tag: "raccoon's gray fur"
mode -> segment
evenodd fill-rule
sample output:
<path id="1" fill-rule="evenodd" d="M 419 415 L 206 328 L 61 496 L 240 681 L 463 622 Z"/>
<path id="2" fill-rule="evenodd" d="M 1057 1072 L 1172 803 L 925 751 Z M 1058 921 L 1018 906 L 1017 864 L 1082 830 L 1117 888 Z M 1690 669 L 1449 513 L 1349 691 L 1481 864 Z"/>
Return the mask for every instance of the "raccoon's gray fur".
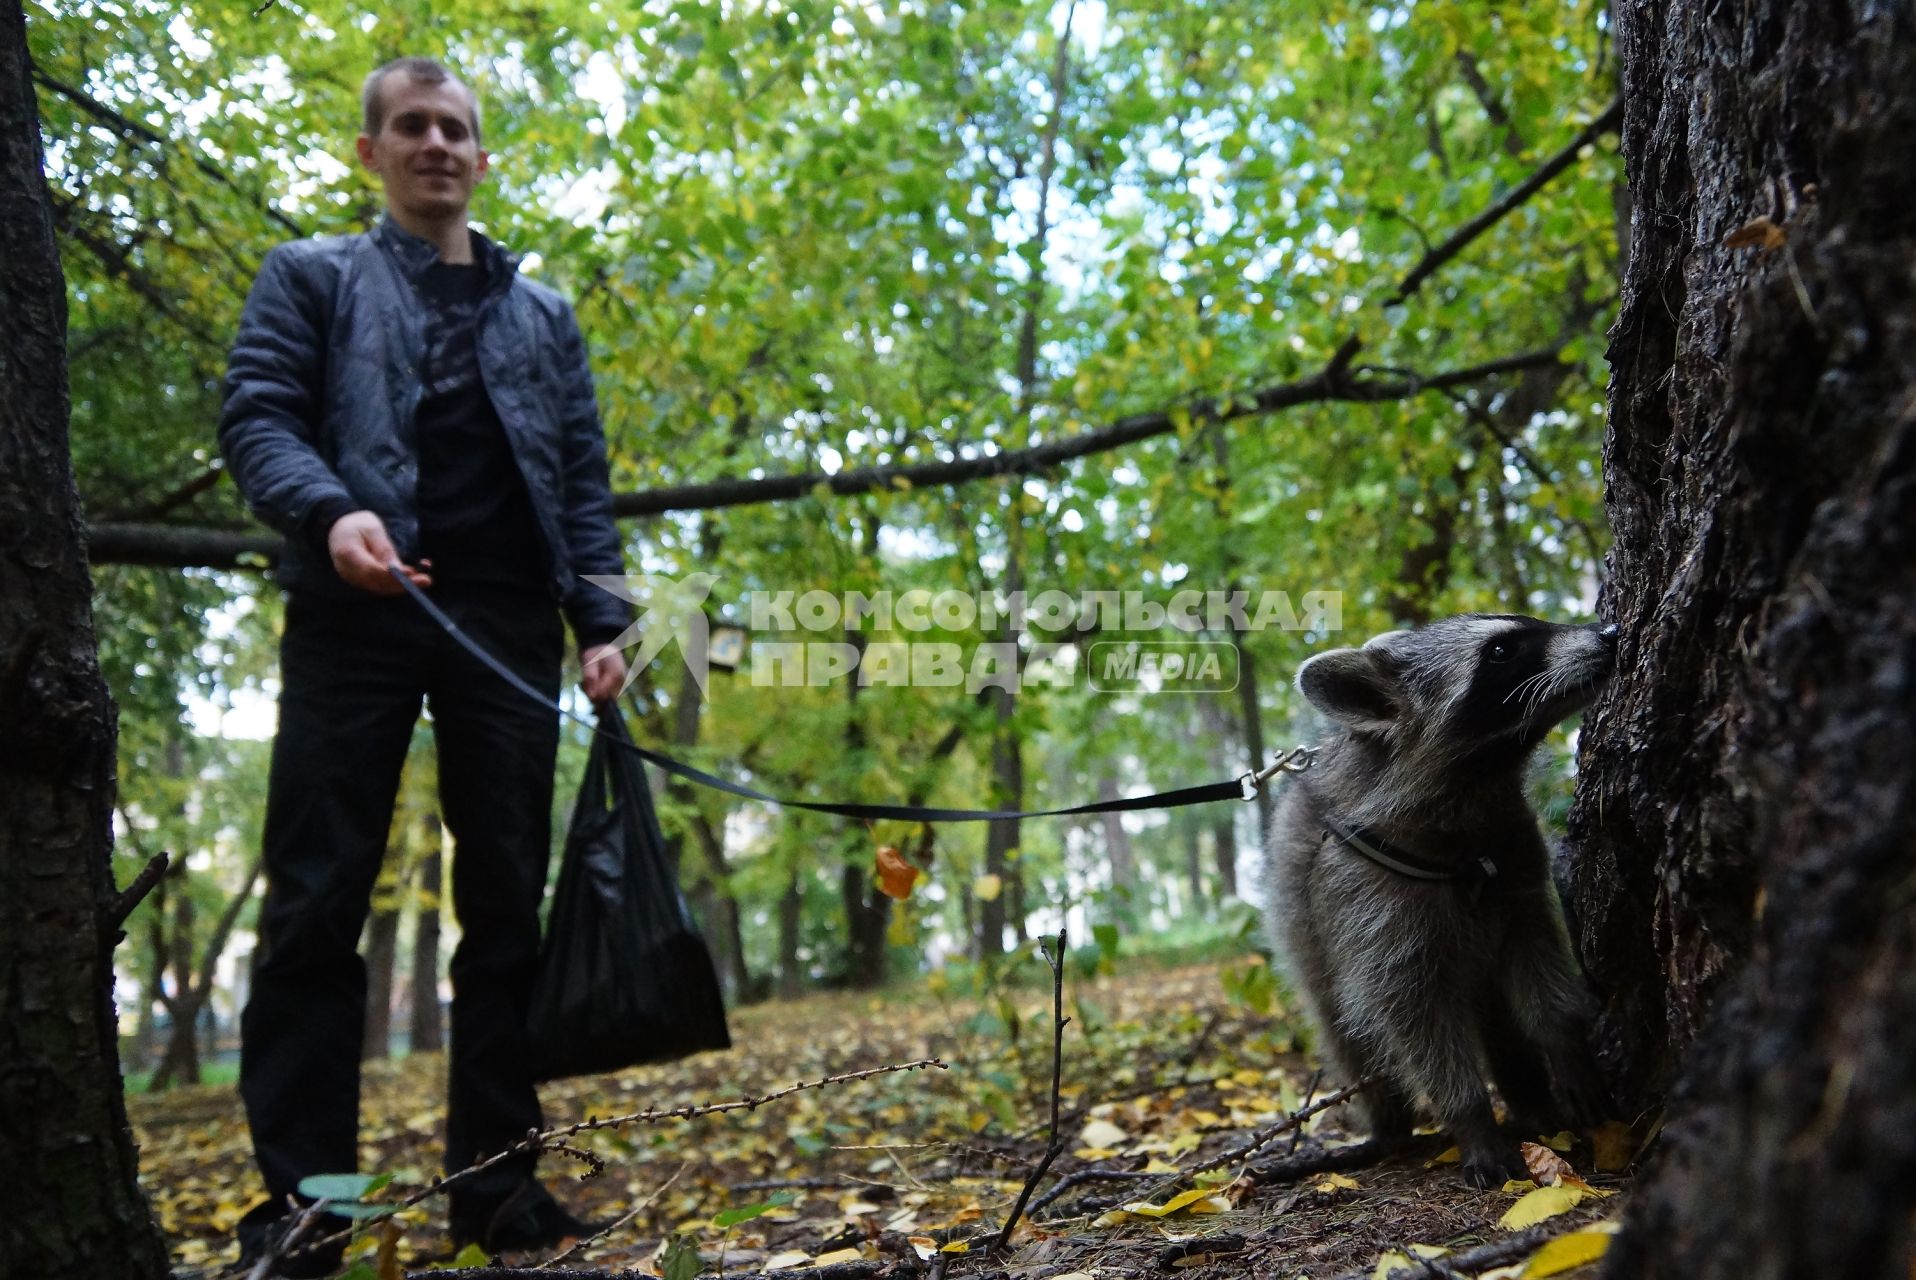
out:
<path id="1" fill-rule="evenodd" d="M 1464 615 L 1313 657 L 1298 670 L 1297 688 L 1335 727 L 1312 769 L 1283 785 L 1267 859 L 1269 920 L 1274 943 L 1320 1032 L 1321 1051 L 1347 1080 L 1372 1079 L 1360 1097 L 1374 1135 L 1408 1134 L 1418 1099 L 1427 1102 L 1462 1150 L 1464 1177 L 1479 1187 L 1526 1175 L 1514 1141 L 1500 1137 L 1484 1084 L 1486 1069 L 1519 1123 L 1594 1121 L 1603 1097 L 1584 1037 L 1593 1011 L 1567 937 L 1545 846 L 1522 788 L 1525 762 L 1553 725 L 1584 706 L 1614 665 L 1615 628 L 1557 625 L 1517 615 Z"/>

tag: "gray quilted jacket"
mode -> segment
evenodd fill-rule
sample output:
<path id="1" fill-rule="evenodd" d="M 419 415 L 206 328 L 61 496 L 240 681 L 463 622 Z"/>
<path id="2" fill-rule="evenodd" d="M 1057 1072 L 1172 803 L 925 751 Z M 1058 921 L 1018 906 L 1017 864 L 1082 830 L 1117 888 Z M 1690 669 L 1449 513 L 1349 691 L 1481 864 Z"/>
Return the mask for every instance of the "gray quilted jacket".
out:
<path id="1" fill-rule="evenodd" d="M 336 576 L 323 543 L 337 515 L 364 508 L 380 515 L 403 561 L 414 562 L 419 552 L 414 421 L 423 390 L 416 372 L 424 348 L 426 305 L 414 285 L 436 258 L 435 247 L 387 221 L 366 234 L 295 241 L 269 251 L 248 299 L 228 367 L 218 444 L 241 492 L 258 518 L 288 537 L 278 574 L 288 589 L 335 593 L 351 590 Z M 581 644 L 604 642 L 624 628 L 631 615 L 624 601 L 582 580 L 584 574 L 621 575 L 625 568 L 611 511 L 606 451 L 584 345 L 571 308 L 556 292 L 517 275 L 517 259 L 475 234 L 475 250 L 490 257 L 494 286 L 482 306 L 478 347 L 482 378 L 511 445 L 550 555 L 550 583 Z"/>

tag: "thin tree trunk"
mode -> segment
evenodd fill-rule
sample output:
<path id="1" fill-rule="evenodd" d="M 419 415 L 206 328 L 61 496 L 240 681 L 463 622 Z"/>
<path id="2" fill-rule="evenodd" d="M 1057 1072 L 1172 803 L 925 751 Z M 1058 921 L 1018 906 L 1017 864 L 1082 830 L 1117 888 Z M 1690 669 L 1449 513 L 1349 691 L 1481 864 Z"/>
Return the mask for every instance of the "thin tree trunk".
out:
<path id="1" fill-rule="evenodd" d="M 1217 818 L 1212 827 L 1212 847 L 1214 864 L 1219 877 L 1219 897 L 1226 898 L 1238 896 L 1237 855 L 1237 839 L 1234 819 L 1229 815 Z"/>
<path id="2" fill-rule="evenodd" d="M 8 1153 L 8 1204 L 0 1219 L 0 1274 L 61 1276 L 64 1280 L 162 1280 L 169 1272 L 166 1247 L 137 1182 L 137 1156 L 125 1114 L 112 996 L 112 955 L 124 917 L 110 870 L 116 713 L 99 671 L 87 572 L 69 452 L 65 289 L 51 228 L 22 6 L 0 7 L 0 601 L 0 820 L 0 1149 Z"/>
<path id="3" fill-rule="evenodd" d="M 1179 823 L 1184 855 L 1184 867 L 1189 896 L 1188 904 L 1182 914 L 1192 916 L 1202 914 L 1205 900 L 1205 885 L 1203 869 L 1200 824 L 1189 820 Z"/>
<path id="4" fill-rule="evenodd" d="M 708 923 L 721 976 L 736 1000 L 753 999 L 754 984 L 747 967 L 742 933 L 740 904 L 731 887 L 731 871 L 719 834 L 700 813 L 694 817 L 694 827 L 707 869 L 706 882 L 713 902 L 713 919 Z"/>
<path id="5" fill-rule="evenodd" d="M 1615 540 L 1603 610 L 1621 625 L 1620 675 L 1589 721 L 1571 826 L 1579 945 L 1605 1003 L 1601 1046 L 1629 1115 L 1668 1100 L 1667 1122 L 1606 1264 L 1607 1276 L 1637 1280 L 1834 1276 L 1907 1280 L 1916 1266 L 1916 741 L 1916 221 L 1906 189 L 1916 158 L 1916 23 L 1907 4 L 1749 2 L 1730 11 L 1703 0 L 1644 0 L 1616 9 L 1624 79 L 1623 150 L 1634 194 L 1631 256 L 1609 356 L 1614 373 L 1605 467 Z"/>
<path id="6" fill-rule="evenodd" d="M 1132 920 L 1144 905 L 1141 901 L 1137 862 L 1128 833 L 1124 829 L 1120 813 L 1107 812 L 1099 815 L 1099 824 L 1109 869 L 1114 911 L 1110 920 L 1124 933 L 1132 932 Z M 1121 798 L 1116 780 L 1108 770 L 1101 773 L 1096 796 L 1101 803 L 1108 803 Z"/>
<path id="7" fill-rule="evenodd" d="M 374 909 L 367 924 L 365 955 L 368 984 L 361 1052 L 362 1060 L 383 1060 L 389 1058 L 398 933 L 401 912 L 398 902 L 389 902 Z"/>
<path id="8" fill-rule="evenodd" d="M 790 873 L 785 889 L 779 901 L 778 918 L 778 985 L 781 998 L 795 999 L 803 990 L 803 975 L 800 969 L 800 930 L 802 919 L 801 871 L 795 866 Z"/>
<path id="9" fill-rule="evenodd" d="M 443 1047 L 443 1024 L 439 995 L 439 972 L 441 933 L 441 902 L 443 867 L 443 840 L 440 820 L 436 812 L 424 816 L 427 846 L 419 863 L 410 976 L 410 1008 L 409 1053 L 437 1051 Z"/>
<path id="10" fill-rule="evenodd" d="M 200 1058 L 198 1050 L 198 1026 L 211 1007 L 211 999 L 217 978 L 218 966 L 240 914 L 250 900 L 263 866 L 256 858 L 242 887 L 228 902 L 203 948 L 196 976 L 185 962 L 190 953 L 190 910 L 175 937 L 188 940 L 175 947 L 176 992 L 169 1007 L 174 1023 L 170 1039 L 149 1083 L 149 1092 L 164 1091 L 177 1076 L 184 1083 L 200 1082 Z"/>

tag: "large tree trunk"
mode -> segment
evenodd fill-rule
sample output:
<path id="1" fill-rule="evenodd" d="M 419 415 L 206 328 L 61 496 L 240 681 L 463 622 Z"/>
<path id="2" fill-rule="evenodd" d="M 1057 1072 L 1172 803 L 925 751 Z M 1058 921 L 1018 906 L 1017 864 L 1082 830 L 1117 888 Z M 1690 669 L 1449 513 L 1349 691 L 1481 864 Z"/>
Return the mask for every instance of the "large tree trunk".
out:
<path id="1" fill-rule="evenodd" d="M 1605 458 L 1615 542 L 1605 612 L 1623 626 L 1620 679 L 1589 721 L 1572 830 L 1580 947 L 1605 1000 L 1603 1055 L 1627 1103 L 1647 1110 L 1669 1096 L 1669 1120 L 1607 1268 L 1612 1277 L 1898 1277 L 1916 1274 L 1916 875 L 1910 825 L 1916 785 L 1916 209 L 1907 192 L 1916 154 L 1916 25 L 1908 3 L 1647 0 L 1617 7 L 1626 112 L 1623 141 L 1635 206 L 1621 316 L 1612 337 L 1612 427 Z M 1725 246 L 1742 227 L 1770 248 Z"/>
<path id="2" fill-rule="evenodd" d="M 29 79 L 23 9 L 0 6 L 0 601 L 0 871 L 0 1149 L 8 1160 L 8 1204 L 0 1216 L 0 1274 L 157 1280 L 168 1272 L 165 1246 L 136 1181 L 137 1161 L 124 1109 L 113 1005 L 111 951 L 121 932 L 110 863 L 116 715 L 100 674 L 68 442 L 64 285 L 50 224 L 37 113 Z"/>

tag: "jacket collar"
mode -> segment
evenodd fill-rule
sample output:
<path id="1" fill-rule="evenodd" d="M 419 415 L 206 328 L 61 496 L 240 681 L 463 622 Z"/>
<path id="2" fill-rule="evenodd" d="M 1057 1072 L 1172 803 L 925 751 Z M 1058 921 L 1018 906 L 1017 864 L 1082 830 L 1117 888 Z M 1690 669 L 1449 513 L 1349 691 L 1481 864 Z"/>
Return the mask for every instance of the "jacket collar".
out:
<path id="1" fill-rule="evenodd" d="M 387 254 L 407 280 L 415 286 L 419 285 L 428 269 L 441 259 L 436 245 L 402 228 L 389 214 L 369 234 Z M 485 271 L 489 294 L 502 291 L 509 285 L 519 266 L 519 259 L 477 231 L 469 230 L 474 259 Z"/>

